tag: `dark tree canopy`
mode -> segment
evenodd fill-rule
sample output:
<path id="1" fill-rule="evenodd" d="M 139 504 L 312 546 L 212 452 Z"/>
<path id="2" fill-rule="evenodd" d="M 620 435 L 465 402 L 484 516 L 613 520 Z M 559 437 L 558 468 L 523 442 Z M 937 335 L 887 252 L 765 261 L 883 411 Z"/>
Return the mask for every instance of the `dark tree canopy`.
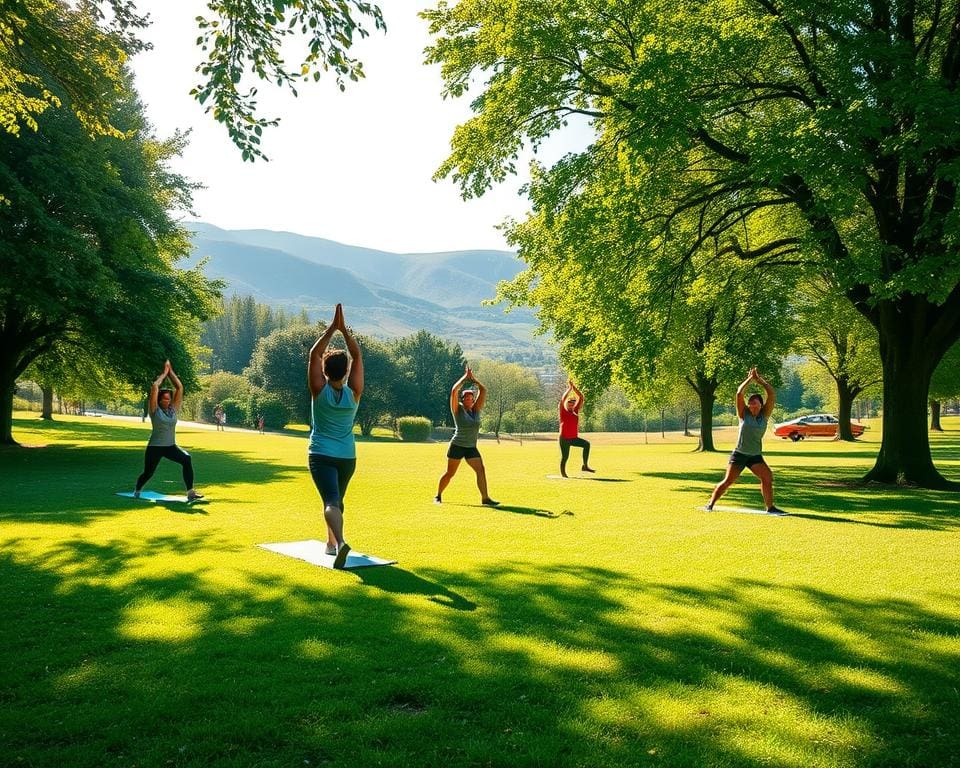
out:
<path id="1" fill-rule="evenodd" d="M 0 188 L 5 198 L 0 211 L 0 441 L 12 442 L 10 423 L 14 382 L 37 358 L 54 353 L 94 361 L 130 384 L 146 387 L 170 357 L 188 387 L 195 382 L 188 346 L 199 331 L 198 322 L 211 311 L 217 285 L 207 281 L 199 270 L 178 270 L 175 262 L 190 251 L 187 234 L 172 217 L 172 210 L 189 205 L 191 185 L 167 169 L 167 161 L 181 150 L 182 137 L 160 142 L 153 137 L 128 82 L 108 116 L 126 137 L 93 136 L 71 111 L 51 109 L 39 115 L 37 131 L 0 134 Z"/>
<path id="2" fill-rule="evenodd" d="M 628 259 L 671 258 L 679 276 L 684 263 L 706 248 L 769 269 L 800 254 L 831 279 L 877 330 L 884 377 L 884 427 L 882 448 L 868 479 L 945 485 L 931 460 L 926 427 L 927 388 L 940 359 L 960 335 L 960 211 L 956 192 L 960 168 L 960 5 L 943 3 L 744 0 L 613 0 L 512 3 L 487 0 L 464 0 L 424 13 L 436 38 L 427 60 L 441 64 L 448 95 L 460 96 L 483 79 L 472 105 L 476 115 L 456 130 L 450 156 L 437 175 L 454 177 L 466 195 L 480 194 L 512 172 L 522 146 L 536 146 L 576 115 L 591 120 L 598 138 L 589 148 L 535 173 L 529 190 L 537 213 L 559 219 L 579 203 L 583 184 L 607 167 L 638 192 Z M 610 212 L 598 210 L 596 228 Z M 696 224 L 674 228 L 680 218 Z"/>

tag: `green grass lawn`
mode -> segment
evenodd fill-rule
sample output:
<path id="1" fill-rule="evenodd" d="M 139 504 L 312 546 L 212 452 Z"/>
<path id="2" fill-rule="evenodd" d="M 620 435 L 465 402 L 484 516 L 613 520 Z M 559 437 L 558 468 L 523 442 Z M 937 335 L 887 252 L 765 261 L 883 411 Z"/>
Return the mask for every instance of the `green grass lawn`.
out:
<path id="1" fill-rule="evenodd" d="M 785 518 L 697 511 L 724 470 L 726 455 L 692 453 L 690 441 L 593 441 L 597 479 L 552 480 L 559 453 L 554 442 L 481 442 L 492 494 L 503 507 L 482 508 L 470 469 L 464 464 L 438 506 L 431 501 L 445 463 L 445 445 L 362 441 L 347 506 L 347 538 L 356 550 L 398 559 L 397 566 L 336 573 L 259 549 L 257 543 L 324 537 L 320 502 L 306 469 L 304 437 L 181 427 L 178 442 L 193 454 L 199 488 L 210 498 L 203 506 L 154 505 L 113 495 L 131 487 L 141 467 L 146 426 L 98 418 L 61 417 L 51 425 L 20 413 L 14 435 L 29 447 L 0 450 L 0 765 L 69 768 L 85 766 L 324 766 L 960 766 L 960 496 L 928 491 L 853 486 L 876 455 L 878 428 L 863 443 L 765 441 Z M 943 474 L 960 480 L 960 419 L 946 419 L 947 433 L 931 438 Z M 732 488 L 725 503 L 759 507 L 759 487 L 751 477 Z M 149 488 L 182 493 L 177 466 L 164 462 Z M 732 431 L 717 437 L 727 449 Z"/>

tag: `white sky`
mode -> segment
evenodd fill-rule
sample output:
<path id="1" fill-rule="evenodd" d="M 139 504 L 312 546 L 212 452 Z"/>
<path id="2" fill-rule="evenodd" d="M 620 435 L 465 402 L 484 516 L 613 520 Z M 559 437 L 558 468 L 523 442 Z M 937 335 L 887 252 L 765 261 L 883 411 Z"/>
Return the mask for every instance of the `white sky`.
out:
<path id="1" fill-rule="evenodd" d="M 341 93 L 329 75 L 317 83 L 304 83 L 298 99 L 266 84 L 258 84 L 262 117 L 281 117 L 279 127 L 265 130 L 262 146 L 271 162 L 244 163 L 225 131 L 188 94 L 200 79 L 193 69 L 204 55 L 196 45 L 195 17 L 206 9 L 200 0 L 140 0 L 138 9 L 151 15 L 153 24 L 144 36 L 154 44 L 154 50 L 139 55 L 133 62 L 137 87 L 160 137 L 192 127 L 191 142 L 176 169 L 207 187 L 195 193 L 194 206 L 197 218 L 221 227 L 285 230 L 393 252 L 413 252 L 508 247 L 496 226 L 507 217 L 523 218 L 528 204 L 517 193 L 523 179 L 510 180 L 477 200 L 463 201 L 451 180 L 433 182 L 430 178 L 447 155 L 454 126 L 470 117 L 469 98 L 443 101 L 438 67 L 424 67 L 422 51 L 429 41 L 426 23 L 415 15 L 424 2 L 383 3 L 387 34 L 373 32 L 352 49 L 363 63 L 367 77 Z M 562 154 L 556 141 L 553 156 Z"/>

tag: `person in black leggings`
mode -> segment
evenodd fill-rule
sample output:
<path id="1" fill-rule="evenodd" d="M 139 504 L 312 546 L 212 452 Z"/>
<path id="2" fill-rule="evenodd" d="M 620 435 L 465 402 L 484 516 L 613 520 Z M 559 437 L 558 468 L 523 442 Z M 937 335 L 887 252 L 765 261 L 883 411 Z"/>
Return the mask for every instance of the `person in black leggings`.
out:
<path id="1" fill-rule="evenodd" d="M 568 387 L 561 398 L 559 404 L 559 420 L 560 424 L 559 443 L 561 451 L 560 472 L 562 477 L 567 477 L 566 466 L 571 446 L 583 448 L 583 454 L 581 471 L 591 473 L 595 472 L 589 465 L 590 443 L 579 436 L 578 430 L 579 422 L 579 414 L 584 402 L 583 394 L 570 379 L 568 383 Z"/>
<path id="2" fill-rule="evenodd" d="M 154 473 L 161 459 L 165 458 L 181 465 L 188 501 L 194 501 L 204 497 L 194 489 L 194 474 L 190 454 L 176 445 L 175 430 L 183 395 L 183 386 L 167 359 L 161 373 L 151 386 L 148 409 L 152 425 L 152 433 L 147 445 L 144 460 L 144 470 L 137 479 L 134 494 L 138 498 L 143 487 Z M 159 388 L 168 376 L 174 386 L 173 390 Z"/>

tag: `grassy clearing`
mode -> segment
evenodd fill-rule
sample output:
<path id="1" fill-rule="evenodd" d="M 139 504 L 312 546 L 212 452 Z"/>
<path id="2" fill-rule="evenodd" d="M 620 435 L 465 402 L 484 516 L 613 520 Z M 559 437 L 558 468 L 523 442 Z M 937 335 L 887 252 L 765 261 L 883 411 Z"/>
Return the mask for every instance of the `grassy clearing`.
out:
<path id="1" fill-rule="evenodd" d="M 850 487 L 872 463 L 877 429 L 864 444 L 766 441 L 780 505 L 794 513 L 787 518 L 696 511 L 724 469 L 725 456 L 692 454 L 688 441 L 596 445 L 592 457 L 599 479 L 551 480 L 559 453 L 550 441 L 481 443 L 498 509 L 481 508 L 471 470 L 463 466 L 438 507 L 430 502 L 445 461 L 442 444 L 407 445 L 381 440 L 360 443 L 358 472 L 347 499 L 347 538 L 356 549 L 398 559 L 398 566 L 337 573 L 258 549 L 256 543 L 323 537 L 319 500 L 305 467 L 305 440 L 295 436 L 181 428 L 179 442 L 194 455 L 198 485 L 211 499 L 204 507 L 150 505 L 112 495 L 133 486 L 148 431 L 141 424 L 65 417 L 48 426 L 26 415 L 15 423 L 18 440 L 45 448 L 0 450 L 0 611 L 0 752 L 4 764 L 30 766 L 313 766 L 317 765 L 732 766 L 960 766 L 960 558 L 957 496 L 925 491 Z M 932 441 L 938 464 L 947 476 L 960 477 L 960 419 Z M 727 503 L 758 506 L 760 488 L 749 478 L 730 490 Z M 180 493 L 178 468 L 165 462 L 149 487 Z"/>

